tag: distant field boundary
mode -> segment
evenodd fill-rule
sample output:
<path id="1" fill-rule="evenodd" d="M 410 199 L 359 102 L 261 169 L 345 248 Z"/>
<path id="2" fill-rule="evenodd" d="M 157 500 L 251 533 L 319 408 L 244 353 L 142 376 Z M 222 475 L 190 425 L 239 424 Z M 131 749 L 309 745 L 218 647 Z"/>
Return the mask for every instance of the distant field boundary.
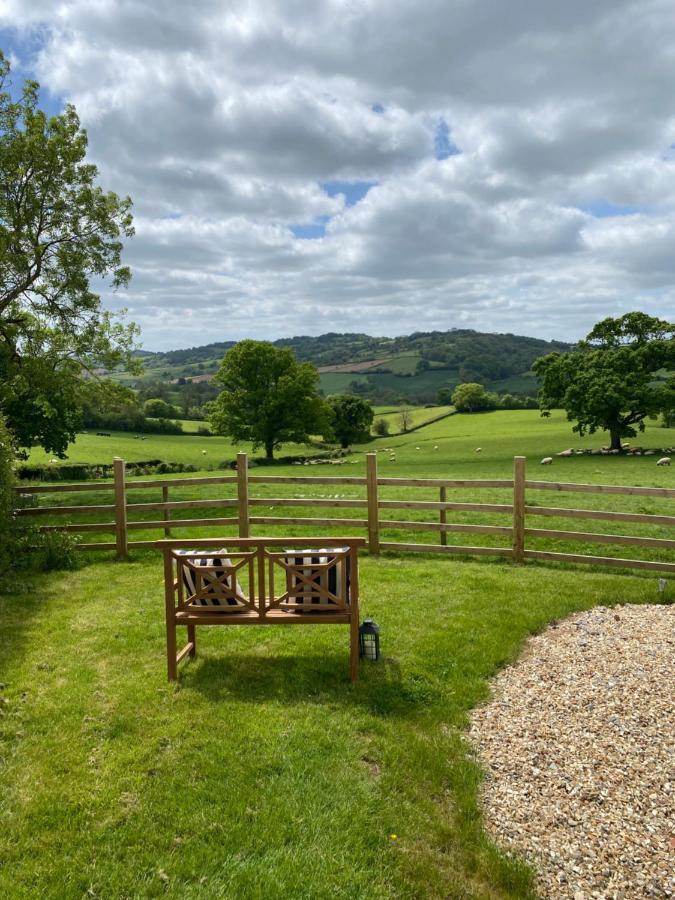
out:
<path id="1" fill-rule="evenodd" d="M 403 435 L 410 434 L 442 420 L 458 414 L 454 409 L 425 420 L 407 429 L 407 431 L 391 432 L 386 435 L 377 435 L 373 436 L 375 440 L 380 440 L 392 437 L 399 437 Z M 395 413 L 377 413 L 374 417 L 383 416 L 389 416 L 397 414 Z"/>
<path id="2" fill-rule="evenodd" d="M 151 480 L 127 480 L 125 460 L 118 458 L 113 461 L 114 481 L 15 487 L 17 497 L 33 498 L 41 494 L 110 491 L 112 503 L 87 505 L 18 507 L 15 515 L 25 517 L 64 517 L 64 523 L 42 525 L 40 530 L 76 533 L 109 533 L 115 537 L 113 541 L 79 544 L 81 550 L 114 550 L 118 558 L 127 558 L 130 548 L 153 547 L 153 540 L 130 540 L 130 531 L 160 529 L 169 538 L 172 528 L 232 527 L 239 537 L 250 537 L 252 526 L 308 526 L 315 530 L 327 527 L 351 528 L 365 531 L 371 555 L 384 551 L 496 556 L 522 562 L 528 559 L 602 565 L 675 573 L 675 563 L 527 549 L 527 538 L 541 538 L 675 550 L 675 540 L 528 527 L 527 516 L 537 516 L 629 522 L 658 525 L 675 525 L 675 516 L 632 512 L 561 508 L 528 503 L 528 490 L 641 496 L 675 499 L 675 489 L 554 482 L 526 479 L 526 457 L 515 457 L 513 479 L 427 479 L 378 477 L 377 453 L 366 454 L 366 477 L 249 475 L 248 454 L 237 454 L 237 474 Z M 363 498 L 252 498 L 251 486 L 260 485 L 306 485 L 360 486 L 365 489 Z M 251 512 L 258 507 L 354 508 L 361 511 L 358 518 L 258 516 Z M 234 490 L 233 496 L 216 499 L 170 501 L 171 486 L 230 485 Z M 495 488 L 510 490 L 510 503 L 449 502 L 447 491 L 458 488 L 477 490 Z M 380 500 L 379 487 L 403 487 L 438 490 L 438 500 Z M 503 514 L 508 524 L 494 525 L 447 522 L 449 510 Z M 392 530 L 437 532 L 440 543 L 401 543 L 382 540 L 382 533 Z M 501 546 L 448 545 L 446 536 L 452 532 L 489 535 L 503 539 Z M 404 521 L 382 518 L 390 510 L 424 510 L 437 514 L 434 521 Z M 190 509 L 231 509 L 230 516 L 184 519 L 172 517 L 173 512 Z M 128 497 L 129 490 L 161 490 L 161 501 L 130 503 Z M 104 522 L 79 524 L 71 522 L 72 516 L 100 514 L 113 517 Z M 158 512 L 163 518 L 149 521 L 134 519 L 135 513 Z"/>

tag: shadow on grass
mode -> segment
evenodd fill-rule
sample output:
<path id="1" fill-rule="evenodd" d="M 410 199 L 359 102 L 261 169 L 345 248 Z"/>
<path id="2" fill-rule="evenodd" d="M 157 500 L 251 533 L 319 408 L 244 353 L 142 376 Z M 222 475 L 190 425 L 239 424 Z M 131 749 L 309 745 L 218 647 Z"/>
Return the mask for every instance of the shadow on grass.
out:
<path id="1" fill-rule="evenodd" d="M 6 582 L 0 595 L 0 675 L 8 671 L 11 661 L 25 656 L 31 644 L 30 635 L 34 620 L 44 612 L 46 606 L 61 599 L 59 589 L 50 579 L 51 573 L 35 575 L 29 572 L 12 573 L 15 587 L 13 591 Z"/>
<path id="2" fill-rule="evenodd" d="M 378 716 L 410 717 L 424 710 L 437 699 L 434 687 L 424 676 L 417 673 L 405 676 L 396 660 L 384 659 L 377 663 L 361 663 L 359 682 L 351 683 L 343 655 L 261 657 L 253 654 L 238 654 L 217 658 L 199 657 L 184 664 L 179 674 L 179 683 L 183 689 L 194 689 L 211 701 L 274 702 L 292 705 L 307 703 L 361 707 Z"/>

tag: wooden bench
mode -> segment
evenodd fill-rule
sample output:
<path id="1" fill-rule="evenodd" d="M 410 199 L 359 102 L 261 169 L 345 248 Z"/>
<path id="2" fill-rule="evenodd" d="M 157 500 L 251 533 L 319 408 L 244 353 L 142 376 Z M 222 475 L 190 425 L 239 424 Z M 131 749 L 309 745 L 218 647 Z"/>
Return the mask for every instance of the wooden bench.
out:
<path id="1" fill-rule="evenodd" d="M 359 611 L 358 548 L 365 545 L 365 538 L 308 538 L 232 538 L 185 540 L 159 540 L 155 545 L 163 551 L 165 591 L 168 679 L 176 681 L 178 664 L 186 657 L 196 655 L 196 625 L 285 625 L 344 624 L 350 627 L 351 681 L 358 679 L 359 649 Z M 187 644 L 177 652 L 177 626 L 187 626 Z"/>

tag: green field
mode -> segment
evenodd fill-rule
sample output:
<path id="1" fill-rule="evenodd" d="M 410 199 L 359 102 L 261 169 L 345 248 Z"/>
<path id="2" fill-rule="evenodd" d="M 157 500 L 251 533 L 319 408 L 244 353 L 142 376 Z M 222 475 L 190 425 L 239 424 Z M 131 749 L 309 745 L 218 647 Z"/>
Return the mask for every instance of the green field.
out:
<path id="1" fill-rule="evenodd" d="M 410 420 L 409 428 L 418 428 L 426 423 L 438 418 L 451 412 L 453 408 L 449 406 L 432 406 L 430 407 L 410 407 L 408 413 Z M 376 407 L 375 420 L 383 419 L 388 422 L 391 435 L 401 431 L 401 423 L 400 408 L 396 407 Z"/>
<path id="2" fill-rule="evenodd" d="M 90 554 L 77 572 L 33 577 L 0 603 L 0 892 L 9 897 L 297 898 L 525 898 L 534 896 L 530 874 L 523 862 L 501 855 L 482 831 L 478 794 L 482 776 L 463 737 L 469 710 L 488 697 L 490 675 L 517 657 L 524 639 L 555 619 L 592 605 L 657 601 L 657 576 L 602 569 L 408 554 L 361 558 L 362 613 L 381 623 L 385 661 L 364 666 L 357 685 L 348 682 L 348 641 L 344 628 L 237 628 L 204 630 L 198 658 L 183 666 L 177 687 L 165 682 L 162 569 L 156 552 L 134 549 L 129 563 L 112 563 L 109 552 Z M 530 479 L 674 487 L 674 470 L 656 466 L 656 457 L 574 456 L 541 468 L 540 459 L 569 447 L 601 447 L 603 435 L 579 440 L 560 411 L 543 420 L 535 410 L 451 416 L 409 435 L 384 438 L 356 448 L 344 466 L 253 468 L 251 475 L 363 475 L 366 452 L 377 450 L 380 475 L 484 479 L 511 477 L 514 455 L 527 455 Z M 312 508 L 313 499 L 364 498 L 360 485 L 267 485 L 251 482 L 251 496 L 270 500 L 255 515 L 364 517 L 365 510 Z M 529 491 L 527 503 L 673 514 L 673 500 L 650 497 Z M 200 451 L 231 457 L 238 447 L 212 453 L 220 438 L 152 438 L 158 458 L 206 465 Z M 84 461 L 104 461 L 148 447 L 127 435 L 97 440 L 84 434 L 70 452 Z M 668 526 L 546 518 L 539 526 L 672 538 Z M 233 485 L 171 487 L 171 500 L 232 497 Z M 508 489 L 450 490 L 448 499 L 510 502 Z M 403 525 L 382 529 L 382 540 L 438 542 L 438 533 L 415 531 Z M 253 534 L 357 533 L 359 529 L 253 526 Z M 675 444 L 675 432 L 652 425 L 634 443 L 661 449 Z M 380 487 L 383 499 L 438 499 L 438 489 Z M 498 513 L 451 512 L 447 521 L 508 524 L 510 516 Z M 47 494 L 44 503 L 109 502 L 110 494 Z M 460 533 L 447 536 L 451 544 L 509 544 L 509 538 Z M 430 521 L 437 512 L 387 509 L 389 520 Z M 234 535 L 236 528 L 174 529 L 178 537 Z M 630 556 L 673 561 L 672 551 L 630 548 Z M 160 491 L 129 488 L 131 503 L 162 499 Z M 626 556 L 626 547 L 593 544 L 583 552 Z M 273 503 L 277 497 L 304 497 L 308 507 L 289 510 Z M 580 549 L 574 542 L 539 540 L 538 548 Z M 163 532 L 138 529 L 131 539 L 158 538 Z M 230 514 L 185 509 L 180 517 Z M 105 521 L 100 511 L 78 521 Z"/>
<path id="3" fill-rule="evenodd" d="M 355 448 L 343 465 L 317 464 L 308 468 L 291 465 L 260 469 L 266 475 L 364 475 L 366 452 L 377 451 L 380 476 L 461 479 L 511 478 L 514 455 L 527 456 L 528 478 L 553 481 L 673 487 L 673 468 L 655 466 L 657 456 L 589 456 L 555 457 L 562 449 L 601 447 L 603 435 L 582 439 L 575 436 L 561 411 L 545 419 L 536 411 L 526 410 L 450 416 L 410 434 L 385 437 Z M 126 434 L 103 438 L 83 434 L 68 454 L 75 462 L 109 462 L 115 454 L 134 462 L 150 459 L 188 463 L 207 471 L 235 457 L 237 449 L 250 450 L 246 444 L 235 446 L 222 439 L 187 436 L 148 437 L 143 443 Z M 363 501 L 366 493 L 361 486 L 254 485 L 250 496 L 271 501 L 253 514 L 269 517 L 320 517 L 326 511 L 313 508 L 313 498 Z M 528 491 L 528 505 L 536 505 L 672 515 L 672 501 L 656 497 L 585 494 L 552 494 L 544 491 Z M 576 521 L 570 519 L 529 517 L 528 526 L 562 530 L 579 530 L 670 539 L 668 524 L 658 526 L 630 522 Z M 529 549 L 586 552 L 604 556 L 622 556 L 621 546 L 595 543 L 591 548 L 566 540 L 538 538 L 529 542 Z M 461 502 L 510 503 L 511 489 L 497 488 L 475 489 L 459 488 L 450 490 L 447 499 Z M 172 487 L 170 500 L 215 499 L 233 497 L 233 486 L 191 485 Z M 382 528 L 382 541 L 439 544 L 439 533 L 393 524 Z M 508 513 L 456 511 L 447 520 L 460 525 L 510 525 Z M 438 488 L 381 487 L 380 500 L 439 500 Z M 464 546 L 509 546 L 509 537 L 458 532 L 448 542 Z M 642 438 L 643 445 L 660 450 L 675 445 L 675 431 L 651 425 Z M 393 509 L 385 513 L 389 522 L 438 522 L 436 511 Z M 161 491 L 133 490 L 133 478 L 129 486 L 129 503 L 160 501 Z M 52 494 L 42 498 L 43 505 L 72 505 L 82 503 L 82 495 Z M 671 559 L 667 549 L 636 548 L 629 551 L 633 558 Z M 366 517 L 363 508 L 337 507 L 324 514 L 337 519 Z M 272 501 L 286 497 L 306 499 L 306 505 L 293 511 Z M 212 528 L 175 529 L 176 536 L 210 536 Z M 77 518 L 82 523 L 101 523 L 110 519 L 95 512 Z M 157 531 L 137 529 L 133 539 L 148 540 L 158 537 Z M 202 510 L 181 510 L 180 518 L 191 519 L 210 515 Z M 288 445 L 280 453 L 317 453 L 306 447 Z M 135 513 L 138 521 L 157 520 L 157 511 Z M 107 503 L 107 495 L 98 491 L 88 503 Z M 543 456 L 554 456 L 553 466 L 541 467 L 539 463 Z M 110 541 L 109 535 L 93 533 L 87 540 Z M 302 527 L 290 526 L 285 530 L 302 535 Z M 215 511 L 210 516 L 233 514 Z M 44 519 L 55 524 L 59 518 Z"/>
<path id="4" fill-rule="evenodd" d="M 252 445 L 247 442 L 234 443 L 221 436 L 200 436 L 195 433 L 182 435 L 142 435 L 135 437 L 129 432 L 112 432 L 110 437 L 100 437 L 94 432 L 78 434 L 76 441 L 68 447 L 66 463 L 109 463 L 114 456 L 120 456 L 131 462 L 136 462 L 157 459 L 168 462 L 187 463 L 208 469 L 224 461 L 232 461 L 240 450 L 253 455 Z M 48 464 L 53 457 L 38 447 L 31 451 L 28 463 L 33 464 Z M 292 455 L 316 452 L 305 445 L 288 444 L 276 455 Z M 197 430 L 199 422 L 183 422 L 188 426 Z M 258 450 L 257 454 L 264 454 L 263 450 Z"/>

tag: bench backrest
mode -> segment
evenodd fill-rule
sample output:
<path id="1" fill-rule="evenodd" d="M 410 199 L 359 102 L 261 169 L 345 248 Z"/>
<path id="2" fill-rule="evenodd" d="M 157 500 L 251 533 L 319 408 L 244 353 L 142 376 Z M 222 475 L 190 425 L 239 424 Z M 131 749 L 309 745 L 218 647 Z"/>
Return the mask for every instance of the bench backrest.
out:
<path id="1" fill-rule="evenodd" d="M 179 607 L 198 608 L 202 611 L 222 614 L 254 611 L 262 615 L 271 610 L 319 613 L 349 613 L 352 589 L 358 578 L 357 567 L 357 550 L 366 543 L 362 538 L 338 538 L 328 540 L 324 538 L 232 538 L 185 541 L 167 540 L 155 542 L 165 553 L 165 573 L 177 590 Z"/>

